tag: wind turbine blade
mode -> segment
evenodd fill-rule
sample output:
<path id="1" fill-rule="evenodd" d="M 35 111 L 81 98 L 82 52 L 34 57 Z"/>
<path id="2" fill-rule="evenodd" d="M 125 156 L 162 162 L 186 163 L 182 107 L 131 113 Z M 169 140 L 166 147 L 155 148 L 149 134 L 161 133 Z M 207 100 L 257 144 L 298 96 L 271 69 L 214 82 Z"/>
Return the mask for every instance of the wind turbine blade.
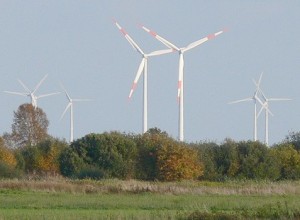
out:
<path id="1" fill-rule="evenodd" d="M 274 115 L 270 110 L 267 104 L 265 107 L 265 108 L 268 113 L 272 115 L 270 116 L 274 116 Z"/>
<path id="2" fill-rule="evenodd" d="M 65 88 L 61 82 L 60 81 L 60 85 L 64 92 L 68 100 L 71 102 L 72 99 L 71 98 Z"/>
<path id="3" fill-rule="evenodd" d="M 144 52 L 142 50 L 137 44 L 129 35 L 125 30 L 125 29 L 120 26 L 117 22 L 118 21 L 114 21 L 116 25 L 120 31 L 131 45 L 133 48 L 141 54 L 144 55 Z"/>
<path id="4" fill-rule="evenodd" d="M 11 94 L 24 96 L 28 96 L 28 94 L 26 93 L 15 92 L 7 91 L 3 91 L 3 92 Z"/>
<path id="5" fill-rule="evenodd" d="M 259 86 L 258 85 L 256 92 L 256 96 L 258 92 L 260 93 L 265 100 L 266 101 L 268 101 L 268 99 L 265 95 L 263 91 L 261 90 Z"/>
<path id="6" fill-rule="evenodd" d="M 180 49 L 176 46 L 167 40 L 160 36 L 158 34 L 142 25 L 141 24 L 142 29 L 143 29 L 158 40 L 166 46 L 177 51 L 180 51 Z"/>
<path id="7" fill-rule="evenodd" d="M 166 54 L 173 52 L 175 51 L 172 49 L 164 49 L 166 50 L 162 50 L 154 51 L 148 54 L 146 54 L 146 56 L 151 57 L 152 56 L 156 56 Z"/>
<path id="8" fill-rule="evenodd" d="M 60 118 L 60 121 L 64 116 L 65 114 L 72 104 L 73 103 L 69 102 L 65 109 Z"/>
<path id="9" fill-rule="evenodd" d="M 224 31 L 220 31 L 218 32 L 217 32 L 213 34 L 211 34 L 205 37 L 190 44 L 186 46 L 183 50 L 183 52 L 187 51 L 196 47 L 209 40 L 213 39 L 217 36 L 223 33 L 224 33 Z"/>
<path id="10" fill-rule="evenodd" d="M 40 95 L 36 97 L 37 99 L 45 97 L 54 95 L 62 93 L 60 92 L 55 92 L 53 93 L 52 93 Z"/>
<path id="11" fill-rule="evenodd" d="M 243 99 L 230 102 L 227 104 L 233 104 L 241 102 L 250 101 L 254 100 L 253 99 L 253 97 L 251 97 Z"/>
<path id="12" fill-rule="evenodd" d="M 85 101 L 92 101 L 92 99 L 72 99 L 72 101 L 78 102 Z"/>
<path id="13" fill-rule="evenodd" d="M 48 74 L 46 74 L 42 79 L 36 86 L 33 92 L 31 93 L 35 93 L 41 85 L 46 78 L 47 78 Z"/>
<path id="14" fill-rule="evenodd" d="M 259 88 L 261 81 L 263 74 L 263 72 L 262 72 L 259 78 L 258 85 Z"/>
<path id="15" fill-rule="evenodd" d="M 254 99 L 260 103 L 262 107 L 263 106 L 266 104 L 262 102 L 260 98 L 255 95 L 254 98 Z M 266 102 L 267 102 L 267 101 L 266 100 Z"/>
<path id="16" fill-rule="evenodd" d="M 129 99 L 131 98 L 133 93 L 137 86 L 137 84 L 142 72 L 144 69 L 145 64 L 146 60 L 146 58 L 143 58 L 140 64 L 136 75 L 133 83 L 132 86 L 131 91 L 130 89 Z"/>
<path id="17" fill-rule="evenodd" d="M 262 112 L 264 108 L 264 107 L 263 105 L 257 115 L 257 119 L 259 117 Z"/>
<path id="18" fill-rule="evenodd" d="M 259 117 L 259 115 L 260 115 L 262 110 L 265 109 L 271 116 L 275 116 L 274 115 L 270 110 L 268 107 L 267 102 L 263 103 L 262 103 L 260 99 L 257 99 L 260 103 L 262 106 L 259 112 L 257 117 Z"/>
<path id="19" fill-rule="evenodd" d="M 285 98 L 269 98 L 268 101 L 290 101 L 293 99 Z"/>
<path id="20" fill-rule="evenodd" d="M 19 79 L 18 80 L 18 81 L 25 90 L 29 93 L 31 93 L 31 92 L 25 84 Z"/>
<path id="21" fill-rule="evenodd" d="M 177 96 L 178 100 L 181 94 L 182 84 L 183 77 L 184 61 L 183 55 L 184 54 L 180 53 L 179 62 L 179 72 L 178 87 L 178 91 Z"/>

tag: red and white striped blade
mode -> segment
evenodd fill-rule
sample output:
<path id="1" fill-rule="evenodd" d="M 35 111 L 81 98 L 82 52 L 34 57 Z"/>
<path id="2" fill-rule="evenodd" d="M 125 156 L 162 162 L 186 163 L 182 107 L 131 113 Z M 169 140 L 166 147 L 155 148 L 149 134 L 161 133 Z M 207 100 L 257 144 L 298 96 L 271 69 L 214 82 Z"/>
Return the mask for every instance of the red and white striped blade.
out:
<path id="1" fill-rule="evenodd" d="M 217 32 L 213 34 L 211 34 L 205 37 L 190 44 L 183 49 L 183 52 L 187 51 L 198 46 L 207 41 L 213 39 L 217 36 L 223 33 L 224 33 L 223 29 L 222 31 Z"/>
<path id="2" fill-rule="evenodd" d="M 181 50 L 176 46 L 167 40 L 160 36 L 158 34 L 142 25 L 140 26 L 147 32 L 158 40 L 162 43 L 168 47 L 177 51 Z"/>
<path id="3" fill-rule="evenodd" d="M 145 54 L 149 57 L 152 56 L 156 56 L 165 54 L 170 53 L 175 51 L 172 49 L 164 49 L 166 50 L 162 50 L 154 51 L 148 54 Z"/>
<path id="4" fill-rule="evenodd" d="M 118 21 L 114 21 L 116 25 L 120 31 L 131 45 L 135 50 L 142 54 L 144 54 L 144 52 L 142 50 L 137 44 L 129 35 L 117 22 Z"/>
<path id="5" fill-rule="evenodd" d="M 132 85 L 132 87 L 130 91 L 129 96 L 128 98 L 130 99 L 131 98 L 133 93 L 137 86 L 137 84 L 142 72 L 143 72 L 146 60 L 146 58 L 143 58 L 140 64 L 136 75 L 134 81 Z"/>

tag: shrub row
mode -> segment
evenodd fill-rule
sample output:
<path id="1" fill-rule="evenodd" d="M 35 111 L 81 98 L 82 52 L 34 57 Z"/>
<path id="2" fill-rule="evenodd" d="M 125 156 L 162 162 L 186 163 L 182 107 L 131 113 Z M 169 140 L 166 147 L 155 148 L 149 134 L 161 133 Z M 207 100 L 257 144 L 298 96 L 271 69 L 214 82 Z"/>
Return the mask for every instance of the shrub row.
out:
<path id="1" fill-rule="evenodd" d="M 294 133 L 283 142 L 270 148 L 259 142 L 245 141 L 236 142 L 227 138 L 221 145 L 211 142 L 189 143 L 179 142 L 168 136 L 168 134 L 157 129 L 150 129 L 147 133 L 140 135 L 127 134 L 116 132 L 107 132 L 100 134 L 89 134 L 73 142 L 69 145 L 63 141 L 52 138 L 43 141 L 33 146 L 26 146 L 22 148 L 11 150 L 6 147 L 2 139 L 0 137 L 0 177 L 10 178 L 20 176 L 27 173 L 39 175 L 48 174 L 59 174 L 71 178 L 87 178 L 96 179 L 109 178 L 130 179 L 172 181 L 191 179 L 218 181 L 229 179 L 267 179 L 271 180 L 292 179 L 300 179 L 300 160 L 299 145 L 297 140 L 298 136 Z"/>

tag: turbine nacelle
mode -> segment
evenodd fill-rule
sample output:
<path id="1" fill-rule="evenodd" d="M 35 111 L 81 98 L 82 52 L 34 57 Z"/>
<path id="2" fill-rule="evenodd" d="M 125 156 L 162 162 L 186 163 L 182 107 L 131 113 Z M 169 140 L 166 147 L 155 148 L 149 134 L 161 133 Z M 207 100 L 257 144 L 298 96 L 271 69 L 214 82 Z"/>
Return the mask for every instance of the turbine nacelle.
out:
<path id="1" fill-rule="evenodd" d="M 4 91 L 6 93 L 17 95 L 26 96 L 30 97 L 32 106 L 35 108 L 37 108 L 37 101 L 40 97 L 41 98 L 57 94 L 61 93 L 60 92 L 56 92 L 42 95 L 36 96 L 35 94 L 43 82 L 44 82 L 48 75 L 46 74 L 39 83 L 35 86 L 34 90 L 30 90 L 19 78 L 18 81 L 24 89 L 25 91 L 25 93 L 16 92 Z"/>

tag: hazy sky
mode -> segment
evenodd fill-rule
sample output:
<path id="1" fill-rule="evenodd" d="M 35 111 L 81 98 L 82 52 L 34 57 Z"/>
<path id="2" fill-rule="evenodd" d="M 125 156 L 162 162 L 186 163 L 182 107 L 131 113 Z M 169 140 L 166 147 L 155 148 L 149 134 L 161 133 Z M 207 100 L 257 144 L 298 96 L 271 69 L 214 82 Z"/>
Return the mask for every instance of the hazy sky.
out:
<path id="1" fill-rule="evenodd" d="M 190 142 L 208 140 L 221 142 L 228 137 L 238 140 L 250 140 L 253 135 L 253 102 L 228 105 L 229 101 L 252 96 L 255 89 L 252 79 L 258 79 L 260 73 L 264 72 L 261 87 L 268 98 L 292 98 L 294 101 L 270 103 L 270 108 L 275 117 L 270 117 L 270 143 L 280 142 L 291 131 L 300 131 L 300 22 L 300 1 L 205 1 L 195 0 L 185 1 L 163 0 L 111 0 L 107 1 L 61 0 L 57 1 L 25 0 L 0 0 L 0 90 L 24 91 L 16 79 L 20 79 L 30 88 L 34 87 L 45 74 L 50 74 L 36 95 L 60 90 L 59 81 L 63 83 L 73 98 L 91 98 L 93 102 L 75 103 L 74 110 L 74 133 L 75 139 L 92 132 L 99 133 L 115 130 L 128 133 L 140 133 L 142 129 L 142 78 L 130 102 L 127 98 L 141 58 L 132 48 L 113 23 L 113 17 L 121 24 L 145 52 L 166 48 L 141 29 L 137 24 L 142 23 L 180 47 L 227 27 L 229 31 L 185 54 L 185 139 Z M 176 139 L 178 135 L 178 105 L 177 101 L 178 53 L 150 58 L 148 63 L 149 97 L 148 127 L 158 127 L 167 132 Z M 67 104 L 65 96 L 62 94 L 38 100 L 38 104 L 46 113 L 50 122 L 49 133 L 56 137 L 69 139 L 69 113 L 61 122 L 59 119 Z M 0 133 L 10 132 L 14 112 L 22 103 L 29 102 L 29 98 L 1 93 L 0 97 L 1 101 L 0 115 L 1 119 Z M 261 114 L 258 123 L 258 136 L 261 141 L 264 137 L 264 118 Z"/>

